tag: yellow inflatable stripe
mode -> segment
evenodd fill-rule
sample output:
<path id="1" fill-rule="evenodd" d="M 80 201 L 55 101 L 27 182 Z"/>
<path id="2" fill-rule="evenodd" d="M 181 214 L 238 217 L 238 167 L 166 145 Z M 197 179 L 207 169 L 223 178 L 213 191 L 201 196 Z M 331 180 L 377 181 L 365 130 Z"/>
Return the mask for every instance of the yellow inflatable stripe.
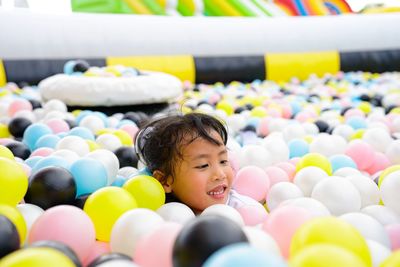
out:
<path id="1" fill-rule="evenodd" d="M 3 63 L 3 62 L 0 58 L 0 87 L 5 85 L 7 82 L 5 69 Z"/>
<path id="2" fill-rule="evenodd" d="M 302 53 L 283 53 L 269 54 L 265 55 L 266 75 L 267 79 L 277 81 L 288 81 L 293 77 L 297 77 L 303 80 L 308 78 L 310 74 L 315 74 L 321 76 L 327 73 L 337 73 L 340 69 L 340 57 L 338 51 L 330 51 L 328 52 Z"/>
<path id="3" fill-rule="evenodd" d="M 223 12 L 225 16 L 242 16 L 242 14 L 234 8 L 231 4 L 226 1 L 224 1 L 216 0 L 215 2 L 214 0 L 214 5 Z"/>
<path id="4" fill-rule="evenodd" d="M 121 65 L 133 67 L 137 68 L 140 70 L 145 70 L 158 71 L 168 73 L 177 77 L 182 81 L 186 81 L 195 82 L 195 69 L 194 60 L 192 56 L 184 55 L 178 56 L 145 56 L 123 57 L 110 57 L 106 58 L 106 66 L 115 65 Z"/>
<path id="5" fill-rule="evenodd" d="M 167 0 L 157 0 L 157 3 L 165 10 L 167 4 Z"/>
<path id="6" fill-rule="evenodd" d="M 152 14 L 152 13 L 144 4 L 139 1 L 141 0 L 124 0 L 125 2 L 135 13 L 140 14 Z"/>

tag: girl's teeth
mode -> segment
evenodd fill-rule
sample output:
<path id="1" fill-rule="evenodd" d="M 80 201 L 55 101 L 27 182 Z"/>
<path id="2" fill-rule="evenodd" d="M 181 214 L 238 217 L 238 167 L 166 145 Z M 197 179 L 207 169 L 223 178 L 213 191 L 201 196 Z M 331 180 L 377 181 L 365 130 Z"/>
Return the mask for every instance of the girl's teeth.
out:
<path id="1" fill-rule="evenodd" d="M 224 191 L 224 189 L 222 189 L 216 192 L 212 192 L 214 191 L 207 193 L 210 195 L 218 195 L 223 193 Z"/>

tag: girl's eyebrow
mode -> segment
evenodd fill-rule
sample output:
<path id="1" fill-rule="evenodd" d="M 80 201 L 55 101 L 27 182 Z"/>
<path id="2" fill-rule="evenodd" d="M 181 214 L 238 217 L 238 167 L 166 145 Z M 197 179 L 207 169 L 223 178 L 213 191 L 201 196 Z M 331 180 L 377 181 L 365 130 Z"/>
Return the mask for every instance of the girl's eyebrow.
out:
<path id="1" fill-rule="evenodd" d="M 210 157 L 210 154 L 204 153 L 206 154 L 200 154 L 196 155 L 193 157 L 191 157 L 191 160 L 195 160 L 199 159 L 206 158 Z M 224 148 L 218 153 L 218 157 L 219 156 L 226 154 L 227 154 L 227 150 L 228 149 Z"/>

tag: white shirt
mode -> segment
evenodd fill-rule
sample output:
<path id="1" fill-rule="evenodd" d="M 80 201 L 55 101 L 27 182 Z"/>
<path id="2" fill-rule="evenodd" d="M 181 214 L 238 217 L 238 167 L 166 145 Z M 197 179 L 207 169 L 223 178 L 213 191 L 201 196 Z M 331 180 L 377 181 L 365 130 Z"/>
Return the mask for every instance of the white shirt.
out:
<path id="1" fill-rule="evenodd" d="M 256 206 L 258 205 L 259 206 L 263 207 L 262 204 L 261 204 L 254 199 L 250 197 L 237 193 L 235 190 L 231 190 L 229 194 L 228 199 L 226 205 L 228 205 L 236 209 L 240 208 L 245 205 Z"/>

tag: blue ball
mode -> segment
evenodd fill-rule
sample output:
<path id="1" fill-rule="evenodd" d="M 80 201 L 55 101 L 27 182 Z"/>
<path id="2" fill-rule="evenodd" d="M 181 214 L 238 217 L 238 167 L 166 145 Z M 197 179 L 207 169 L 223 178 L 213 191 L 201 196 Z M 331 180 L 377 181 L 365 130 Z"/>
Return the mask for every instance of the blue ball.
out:
<path id="1" fill-rule="evenodd" d="M 66 160 L 61 157 L 57 156 L 51 156 L 50 154 L 50 156 L 40 159 L 33 167 L 31 173 L 33 174 L 38 171 L 46 167 L 52 167 L 56 166 L 58 167 L 62 167 L 68 170 L 69 170 L 70 165 Z"/>
<path id="2" fill-rule="evenodd" d="M 126 180 L 124 177 L 117 175 L 116 179 L 115 179 L 111 185 L 112 186 L 122 187 L 125 184 Z"/>
<path id="3" fill-rule="evenodd" d="M 48 134 L 52 134 L 52 130 L 46 125 L 42 123 L 36 123 L 29 126 L 28 126 L 24 132 L 23 137 L 23 143 L 27 145 L 30 149 L 32 151 L 34 150 L 37 140 L 41 137 Z"/>
<path id="4" fill-rule="evenodd" d="M 305 140 L 301 139 L 292 139 L 294 140 L 289 141 L 288 145 L 289 151 L 289 158 L 301 157 L 308 153 L 309 153 L 309 145 Z"/>
<path id="5" fill-rule="evenodd" d="M 302 110 L 302 108 L 299 102 L 298 101 L 294 101 L 290 103 L 291 108 L 292 110 L 292 114 L 295 115 Z"/>
<path id="6" fill-rule="evenodd" d="M 68 133 L 69 136 L 77 136 L 82 138 L 86 140 L 90 140 L 94 141 L 95 140 L 95 136 L 94 135 L 88 128 L 82 127 L 74 127 L 76 128 L 72 128 Z"/>
<path id="7" fill-rule="evenodd" d="M 67 61 L 64 65 L 63 70 L 64 74 L 70 75 L 74 72 L 73 69 L 76 63 L 76 61 L 74 60 L 71 60 Z"/>
<path id="8" fill-rule="evenodd" d="M 70 168 L 70 172 L 71 172 L 74 178 L 76 184 L 77 190 L 77 197 L 83 195 L 92 193 L 101 188 L 107 186 L 107 170 L 101 162 L 91 158 L 80 158 L 73 163 Z"/>
<path id="9" fill-rule="evenodd" d="M 27 164 L 29 167 L 33 168 L 36 163 L 40 160 L 44 158 L 45 157 L 39 156 L 34 156 L 32 157 L 31 157 L 27 159 L 24 161 L 26 165 Z"/>
<path id="10" fill-rule="evenodd" d="M 117 125 L 116 124 L 116 128 L 120 128 L 121 126 L 129 124 L 127 125 L 136 125 L 132 120 L 124 119 L 120 121 L 119 121 Z"/>
<path id="11" fill-rule="evenodd" d="M 223 247 L 215 252 L 204 262 L 203 267 L 235 267 L 252 266 L 256 267 L 260 266 L 283 267 L 288 267 L 285 261 L 280 257 L 276 255 L 253 247 L 246 243 L 237 243 Z"/>
<path id="12" fill-rule="evenodd" d="M 339 155 L 334 155 L 329 158 L 330 162 L 331 163 L 333 172 L 341 168 L 347 167 L 351 167 L 352 168 L 357 169 L 357 165 L 356 164 L 351 157 L 341 154 Z"/>
<path id="13" fill-rule="evenodd" d="M 76 118 L 75 121 L 76 124 L 79 125 L 82 119 L 88 115 L 90 115 L 94 112 L 89 110 L 88 110 L 84 110 L 80 112 Z"/>
<path id="14" fill-rule="evenodd" d="M 92 113 L 94 114 L 92 115 L 95 115 L 101 119 L 102 119 L 103 122 L 106 128 L 108 125 L 108 118 L 104 113 L 97 111 L 96 111 Z"/>
<path id="15" fill-rule="evenodd" d="M 35 144 L 35 149 L 37 149 L 43 147 L 55 148 L 57 144 L 61 139 L 58 135 L 52 134 L 48 134 L 39 138 Z"/>
<path id="16" fill-rule="evenodd" d="M 365 119 L 363 117 L 353 116 L 346 120 L 346 123 L 352 127 L 352 128 L 356 130 L 359 129 L 363 129 L 367 128 L 367 123 Z"/>

